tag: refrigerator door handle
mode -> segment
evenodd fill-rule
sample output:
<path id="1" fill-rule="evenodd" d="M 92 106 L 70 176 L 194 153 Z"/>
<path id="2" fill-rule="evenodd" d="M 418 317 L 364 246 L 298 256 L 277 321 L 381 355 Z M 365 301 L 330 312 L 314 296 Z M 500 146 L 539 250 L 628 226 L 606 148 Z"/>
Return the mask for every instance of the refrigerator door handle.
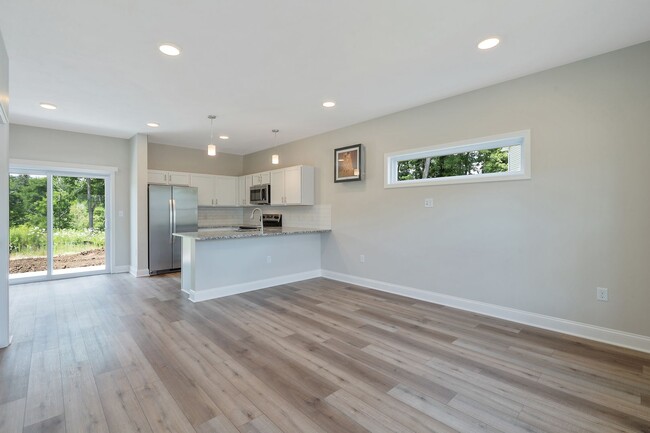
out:
<path id="1" fill-rule="evenodd" d="M 176 200 L 174 199 L 171 200 L 172 204 L 173 214 L 173 218 L 172 233 L 174 233 L 177 231 L 176 222 L 177 224 L 176 209 Z"/>
<path id="2" fill-rule="evenodd" d="M 173 233 L 173 229 L 172 229 L 174 221 L 173 214 L 173 199 L 170 199 L 169 202 L 169 243 L 172 243 L 173 238 L 172 233 Z"/>

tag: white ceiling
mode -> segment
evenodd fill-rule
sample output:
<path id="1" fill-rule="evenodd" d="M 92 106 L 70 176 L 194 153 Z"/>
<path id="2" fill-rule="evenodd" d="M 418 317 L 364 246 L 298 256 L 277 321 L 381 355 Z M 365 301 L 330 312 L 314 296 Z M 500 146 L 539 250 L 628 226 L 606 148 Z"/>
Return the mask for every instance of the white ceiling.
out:
<path id="1" fill-rule="evenodd" d="M 275 145 L 271 129 L 279 128 L 278 144 L 292 141 L 613 50 L 650 40 L 650 0 L 355 0 L 104 0 L 0 0 L 0 27 L 10 58 L 11 122 L 126 138 L 138 133 L 148 133 L 152 142 L 203 148 L 209 143 L 209 114 L 216 114 L 215 135 L 228 134 L 231 140 L 218 140 L 219 150 L 243 155 Z M 166 41 L 182 47 L 182 54 L 174 58 L 162 55 L 156 47 Z M 494 50 L 480 51 L 475 46 L 480 40 L 495 35 L 503 40 Z M 38 107 L 44 100 L 58 105 L 58 111 L 48 111 Z M 335 109 L 323 109 L 321 102 L 331 99 L 338 103 Z M 152 120 L 162 124 L 155 130 L 144 125 Z"/>

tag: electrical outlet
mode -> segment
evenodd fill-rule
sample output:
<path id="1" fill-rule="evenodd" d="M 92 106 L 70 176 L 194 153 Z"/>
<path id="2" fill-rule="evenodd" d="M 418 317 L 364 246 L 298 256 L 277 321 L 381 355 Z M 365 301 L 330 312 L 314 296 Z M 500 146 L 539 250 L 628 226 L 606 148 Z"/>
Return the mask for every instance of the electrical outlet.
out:
<path id="1" fill-rule="evenodd" d="M 360 261 L 361 263 L 365 263 L 365 256 L 366 255 L 362 254 L 360 256 Z"/>
<path id="2" fill-rule="evenodd" d="M 272 258 L 269 254 L 266 259 L 267 263 L 270 263 L 268 264 L 272 263 Z"/>
<path id="3" fill-rule="evenodd" d="M 607 302 L 608 300 L 608 289 L 606 288 L 601 287 L 597 287 L 597 300 Z"/>
<path id="4" fill-rule="evenodd" d="M 432 208 L 433 206 L 433 198 L 425 198 L 424 201 L 424 207 L 427 208 Z"/>
<path id="5" fill-rule="evenodd" d="M 119 210 L 118 213 L 118 217 L 124 217 L 124 212 L 123 210 Z"/>

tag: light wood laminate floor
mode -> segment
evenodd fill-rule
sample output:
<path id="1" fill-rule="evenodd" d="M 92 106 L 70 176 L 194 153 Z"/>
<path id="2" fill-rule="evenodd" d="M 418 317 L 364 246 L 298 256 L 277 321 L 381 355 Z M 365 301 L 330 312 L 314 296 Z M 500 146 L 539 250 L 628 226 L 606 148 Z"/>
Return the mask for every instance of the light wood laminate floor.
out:
<path id="1" fill-rule="evenodd" d="M 180 292 L 178 275 L 136 279 L 124 274 L 89 277 L 12 287 L 10 304 L 14 343 L 0 352 L 0 433 L 27 432 L 314 433 L 495 432 L 650 432 L 650 355 L 622 349 L 324 279 L 316 279 L 192 305 Z"/>

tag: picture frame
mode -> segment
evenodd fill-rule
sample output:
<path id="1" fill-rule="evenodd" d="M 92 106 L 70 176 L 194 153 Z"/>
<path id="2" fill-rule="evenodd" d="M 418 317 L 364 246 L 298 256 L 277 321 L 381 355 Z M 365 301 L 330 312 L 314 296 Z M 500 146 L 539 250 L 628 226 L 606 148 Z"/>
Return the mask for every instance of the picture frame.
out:
<path id="1" fill-rule="evenodd" d="M 345 182 L 358 181 L 362 180 L 363 165 L 362 152 L 362 144 L 357 144 L 355 145 L 338 148 L 334 150 L 334 183 Z"/>

